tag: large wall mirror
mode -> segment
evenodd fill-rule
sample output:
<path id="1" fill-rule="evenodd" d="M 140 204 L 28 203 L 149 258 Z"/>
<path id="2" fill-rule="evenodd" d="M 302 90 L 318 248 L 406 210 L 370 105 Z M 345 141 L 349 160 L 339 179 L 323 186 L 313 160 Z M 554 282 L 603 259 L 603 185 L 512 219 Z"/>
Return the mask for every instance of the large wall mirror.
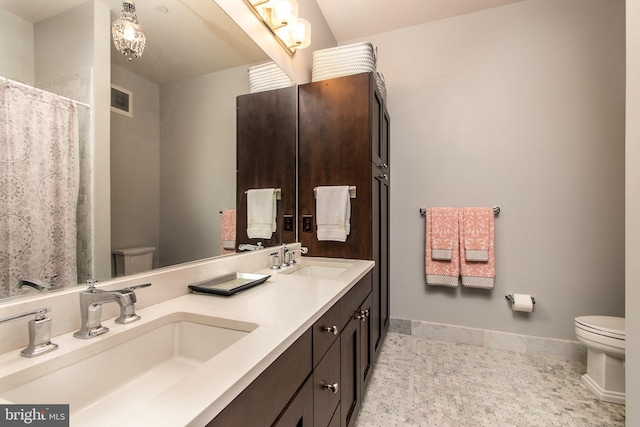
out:
<path id="1" fill-rule="evenodd" d="M 6 201 L 15 199 L 18 192 L 37 192 L 41 200 L 50 198 L 39 193 L 49 187 L 54 195 L 66 194 L 63 189 L 39 177 L 31 190 L 16 176 L 0 176 L 0 244 L 18 236 L 19 244 L 7 243 L 0 250 L 3 278 L 0 298 L 38 292 L 29 286 L 18 287 L 20 278 L 35 279 L 57 288 L 75 285 L 90 277 L 105 280 L 116 275 L 114 252 L 143 247 L 153 248 L 153 269 L 223 255 L 221 212 L 236 208 L 236 97 L 249 93 L 248 67 L 270 61 L 266 54 L 211 0 L 167 0 L 135 3 L 139 21 L 148 38 L 143 56 L 129 61 L 114 49 L 110 34 L 111 23 L 121 12 L 120 0 L 0 0 L 0 83 L 6 86 L 15 82 L 25 84 L 10 94 L 15 98 L 39 87 L 38 96 L 44 100 L 49 92 L 77 101 L 75 111 L 63 113 L 74 117 L 77 166 L 64 166 L 73 179 L 64 184 L 77 189 L 78 202 L 70 219 L 60 220 L 62 208 L 48 206 L 60 224 L 39 235 L 25 217 L 41 218 L 37 210 L 16 214 Z M 22 273 L 18 270 L 30 262 L 9 262 L 20 252 L 46 258 L 49 242 L 57 242 L 72 233 L 64 227 L 75 218 L 76 266 L 61 257 Z M 45 154 L 52 148 L 31 140 L 24 152 Z M 5 132 L 17 126 L 0 111 L 0 125 Z M 17 154 L 0 154 L 0 163 L 18 165 Z M 40 110 L 50 109 L 40 101 L 35 120 L 43 123 Z M 17 138 L 11 138 L 11 148 L 19 153 Z M 295 182 L 295 167 L 290 171 L 291 182 Z M 48 175 L 58 177 L 62 174 L 55 170 Z M 117 106 L 111 111 L 112 95 Z M 295 198 L 295 194 L 281 195 Z"/>

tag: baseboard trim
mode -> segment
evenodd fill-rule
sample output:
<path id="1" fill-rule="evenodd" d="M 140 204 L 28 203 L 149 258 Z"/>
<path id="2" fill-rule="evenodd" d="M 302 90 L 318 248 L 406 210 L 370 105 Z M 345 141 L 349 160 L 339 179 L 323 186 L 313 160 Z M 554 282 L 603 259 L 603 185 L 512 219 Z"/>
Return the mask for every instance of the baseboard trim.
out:
<path id="1" fill-rule="evenodd" d="M 587 356 L 587 350 L 585 346 L 577 341 L 538 337 L 490 330 L 404 319 L 391 318 L 389 331 L 404 334 L 430 339 L 474 345 L 496 349 L 568 360 L 575 360 L 586 364 Z"/>

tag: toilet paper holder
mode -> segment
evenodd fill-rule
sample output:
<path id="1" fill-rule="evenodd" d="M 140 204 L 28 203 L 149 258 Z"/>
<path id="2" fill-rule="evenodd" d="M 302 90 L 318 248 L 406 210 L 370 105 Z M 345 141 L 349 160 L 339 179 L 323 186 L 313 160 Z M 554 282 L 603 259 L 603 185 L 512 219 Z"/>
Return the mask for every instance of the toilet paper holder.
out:
<path id="1" fill-rule="evenodd" d="M 511 303 L 512 304 L 514 304 L 514 298 L 512 294 L 507 294 L 506 296 L 505 294 L 505 299 Z M 532 305 L 533 304 L 537 303 L 536 302 L 533 296 L 531 296 Z"/>

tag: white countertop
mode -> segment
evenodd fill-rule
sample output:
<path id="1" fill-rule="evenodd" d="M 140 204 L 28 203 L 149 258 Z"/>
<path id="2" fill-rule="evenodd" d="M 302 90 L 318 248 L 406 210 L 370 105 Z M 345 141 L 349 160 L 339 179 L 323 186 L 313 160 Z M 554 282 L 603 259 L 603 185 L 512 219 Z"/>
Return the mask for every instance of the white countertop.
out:
<path id="1" fill-rule="evenodd" d="M 56 358 L 64 359 L 65 355 L 106 338 L 140 326 L 171 313 L 186 312 L 258 324 L 257 328 L 164 391 L 137 407 L 127 404 L 127 396 L 122 396 L 122 410 L 117 413 L 110 412 L 109 419 L 95 419 L 87 409 L 75 417 L 72 408 L 71 427 L 120 425 L 189 426 L 202 426 L 210 421 L 298 338 L 374 266 L 373 261 L 324 259 L 331 262 L 342 261 L 352 265 L 333 280 L 286 274 L 286 270 L 262 270 L 255 273 L 272 274 L 266 283 L 229 297 L 213 295 L 188 294 L 137 310 L 142 319 L 129 325 L 115 325 L 111 319 L 102 323 L 112 330 L 105 335 L 88 340 L 80 340 L 72 337 L 72 331 L 51 339 L 61 347 L 52 353 L 32 359 L 21 358 L 16 350 L 0 356 L 0 378 L 29 366 Z M 322 258 L 305 258 L 307 262 L 323 260 Z"/>

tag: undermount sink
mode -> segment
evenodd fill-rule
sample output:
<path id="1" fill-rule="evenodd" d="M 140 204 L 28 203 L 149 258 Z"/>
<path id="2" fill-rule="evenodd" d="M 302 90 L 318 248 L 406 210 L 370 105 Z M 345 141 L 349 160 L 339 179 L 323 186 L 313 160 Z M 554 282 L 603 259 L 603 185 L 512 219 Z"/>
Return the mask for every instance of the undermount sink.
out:
<path id="1" fill-rule="evenodd" d="M 122 408 L 123 403 L 130 409 L 153 399 L 157 395 L 257 328 L 256 324 L 187 313 L 174 313 L 140 326 L 138 331 L 134 328 L 125 332 L 132 332 L 134 336 L 126 336 L 126 342 L 114 335 L 89 345 L 96 348 L 88 351 L 93 354 L 60 367 L 62 360 L 48 365 L 35 367 L 33 372 L 21 372 L 26 381 L 9 389 L 0 389 L 0 398 L 12 403 L 43 404 L 69 404 L 74 423 L 78 425 L 89 425 L 91 420 L 98 420 Z M 10 382 L 14 383 L 19 381 L 15 378 Z"/>
<path id="2" fill-rule="evenodd" d="M 349 263 L 336 262 L 312 261 L 314 262 L 308 262 L 292 267 L 287 271 L 282 272 L 285 274 L 296 275 L 319 278 L 330 279 L 335 278 L 353 265 Z"/>

